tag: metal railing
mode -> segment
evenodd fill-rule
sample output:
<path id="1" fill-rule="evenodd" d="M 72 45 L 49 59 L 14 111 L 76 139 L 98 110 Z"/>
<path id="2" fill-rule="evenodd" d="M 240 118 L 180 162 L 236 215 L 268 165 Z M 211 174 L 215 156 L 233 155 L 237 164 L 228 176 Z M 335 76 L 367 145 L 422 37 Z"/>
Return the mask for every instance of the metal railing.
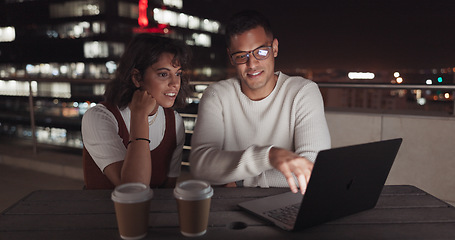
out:
<path id="1" fill-rule="evenodd" d="M 411 90 L 415 90 L 419 89 L 424 90 L 443 90 L 452 91 L 452 97 L 453 95 L 452 104 L 452 115 L 455 115 L 455 85 L 431 85 L 409 84 L 394 84 L 372 83 L 325 83 L 319 82 L 321 83 L 317 83 L 320 88 L 350 88 L 350 89 L 354 88 L 375 89 L 387 89 L 404 90 L 402 89 Z"/>
<path id="2" fill-rule="evenodd" d="M 441 90 L 455 90 L 455 85 L 428 85 L 406 84 L 393 84 L 371 83 L 364 83 L 366 84 L 360 83 L 324 83 L 320 82 L 322 83 L 317 83 L 319 87 L 324 88 L 360 88 L 383 89 L 418 89 Z"/>
<path id="3" fill-rule="evenodd" d="M 82 79 L 60 78 L 15 78 L 13 79 L 0 79 L 6 81 L 11 80 L 29 82 L 29 94 L 28 98 L 30 113 L 30 124 L 32 132 L 33 151 L 36 155 L 37 149 L 37 144 L 36 129 L 34 107 L 34 98 L 32 88 L 32 81 L 41 82 L 62 82 L 73 83 L 96 84 L 106 84 L 110 79 Z M 334 83 L 321 82 L 317 83 L 320 88 L 345 88 L 384 89 L 409 89 L 442 90 L 451 91 L 455 95 L 455 85 L 427 85 L 405 84 L 392 84 L 370 83 Z M 197 118 L 197 114 L 193 114 L 181 113 L 182 117 Z M 206 84 L 208 85 L 214 82 L 206 82 L 201 81 L 197 82 L 191 82 L 192 85 L 201 84 Z M 455 102 L 452 98 L 453 106 L 453 114 L 455 114 Z M 186 130 L 186 134 L 192 134 L 192 130 Z M 185 150 L 190 150 L 191 146 L 185 146 Z"/>

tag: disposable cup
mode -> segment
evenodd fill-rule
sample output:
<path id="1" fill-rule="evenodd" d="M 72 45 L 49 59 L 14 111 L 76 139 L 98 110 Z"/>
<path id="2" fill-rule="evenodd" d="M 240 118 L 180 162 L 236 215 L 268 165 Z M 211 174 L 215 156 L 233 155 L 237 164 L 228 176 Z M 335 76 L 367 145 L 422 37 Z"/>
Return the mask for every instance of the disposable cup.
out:
<path id="1" fill-rule="evenodd" d="M 111 194 L 111 197 L 114 203 L 118 227 L 120 236 L 122 239 L 131 240 L 144 238 L 147 234 L 148 226 L 148 218 L 150 206 L 150 201 L 153 196 L 153 192 L 151 188 L 141 183 L 128 183 L 117 186 Z"/>
<path id="2" fill-rule="evenodd" d="M 213 188 L 206 182 L 198 180 L 187 180 L 177 184 L 174 190 L 174 195 L 176 199 L 179 215 L 179 219 L 180 231 L 184 236 L 191 237 L 201 236 L 205 234 L 207 230 L 209 216 L 210 210 L 211 198 L 213 194 Z"/>

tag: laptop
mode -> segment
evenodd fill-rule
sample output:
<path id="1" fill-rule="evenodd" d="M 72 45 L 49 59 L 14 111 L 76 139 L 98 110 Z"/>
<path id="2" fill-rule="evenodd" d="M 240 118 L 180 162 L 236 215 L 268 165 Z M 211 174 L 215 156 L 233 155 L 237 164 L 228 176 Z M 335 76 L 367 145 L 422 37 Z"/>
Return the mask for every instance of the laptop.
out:
<path id="1" fill-rule="evenodd" d="M 304 229 L 369 209 L 374 208 L 377 202 L 396 156 L 402 142 L 401 138 L 323 150 L 318 153 L 305 194 L 288 192 L 276 195 L 244 202 L 238 204 L 239 207 L 258 216 L 270 221 L 280 228 L 291 231 L 295 231 Z"/>

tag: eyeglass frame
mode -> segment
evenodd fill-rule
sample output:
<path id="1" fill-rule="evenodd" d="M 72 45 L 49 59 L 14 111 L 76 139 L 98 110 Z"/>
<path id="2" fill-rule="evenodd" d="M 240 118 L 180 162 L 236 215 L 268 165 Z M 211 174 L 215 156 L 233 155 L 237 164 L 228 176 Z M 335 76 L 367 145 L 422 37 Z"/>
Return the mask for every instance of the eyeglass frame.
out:
<path id="1" fill-rule="evenodd" d="M 253 55 L 255 59 L 260 61 L 268 59 L 270 56 L 270 52 L 274 52 L 273 51 L 273 44 L 269 45 L 271 46 L 265 46 L 263 45 L 256 48 L 252 50 L 248 51 L 240 51 L 230 54 L 230 58 L 231 58 L 233 64 L 235 65 L 239 65 L 247 63 L 250 58 L 250 55 Z M 258 59 L 258 57 L 254 54 L 254 50 L 255 51 L 261 48 L 269 48 L 270 50 L 267 57 L 263 59 Z M 239 53 L 246 53 L 247 57 L 245 62 L 241 63 L 236 63 L 235 59 L 233 59 L 233 55 L 237 54 Z"/>

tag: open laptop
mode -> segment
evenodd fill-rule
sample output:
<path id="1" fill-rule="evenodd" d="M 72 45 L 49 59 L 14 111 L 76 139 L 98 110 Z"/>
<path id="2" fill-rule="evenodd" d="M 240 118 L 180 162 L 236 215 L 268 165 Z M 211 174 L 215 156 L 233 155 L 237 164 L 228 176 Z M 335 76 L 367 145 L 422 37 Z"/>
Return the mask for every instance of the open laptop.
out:
<path id="1" fill-rule="evenodd" d="M 324 150 L 319 152 L 305 194 L 295 193 L 290 192 L 244 202 L 238 204 L 239 207 L 266 219 L 285 230 L 300 230 L 353 214 L 362 211 L 373 208 L 377 202 L 396 156 L 402 141 L 401 138 L 394 139 Z"/>

